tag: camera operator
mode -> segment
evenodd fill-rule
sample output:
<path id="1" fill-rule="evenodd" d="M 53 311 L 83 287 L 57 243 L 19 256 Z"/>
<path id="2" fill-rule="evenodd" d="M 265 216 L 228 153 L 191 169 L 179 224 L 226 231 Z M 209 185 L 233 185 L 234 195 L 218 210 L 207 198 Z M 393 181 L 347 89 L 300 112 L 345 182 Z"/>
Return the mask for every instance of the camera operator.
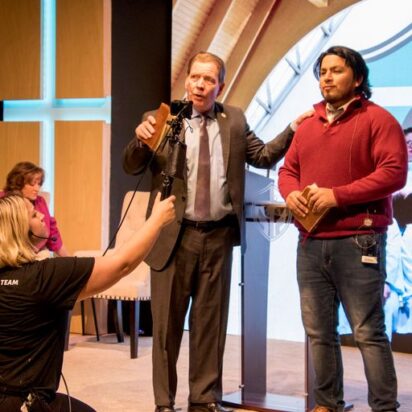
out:
<path id="1" fill-rule="evenodd" d="M 35 210 L 31 202 L 18 195 L 9 195 L 0 199 L 0 404 L 0 412 L 14 412 L 25 411 L 38 412 L 55 411 L 92 412 L 92 408 L 76 399 L 57 393 L 62 368 L 66 327 L 66 311 L 72 309 L 76 301 L 89 297 L 106 289 L 131 272 L 145 257 L 157 238 L 162 228 L 174 219 L 175 215 L 173 196 L 163 201 L 156 200 L 150 217 L 131 239 L 113 254 L 96 258 L 61 257 L 37 261 L 33 241 L 44 236 L 47 232 L 43 215 Z"/>

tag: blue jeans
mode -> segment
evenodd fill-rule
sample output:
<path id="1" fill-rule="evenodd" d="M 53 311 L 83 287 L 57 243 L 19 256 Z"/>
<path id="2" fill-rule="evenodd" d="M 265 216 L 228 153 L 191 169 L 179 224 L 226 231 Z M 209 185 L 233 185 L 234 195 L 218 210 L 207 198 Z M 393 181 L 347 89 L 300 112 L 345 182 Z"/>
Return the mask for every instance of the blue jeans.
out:
<path id="1" fill-rule="evenodd" d="M 317 404 L 338 410 L 343 410 L 343 368 L 339 336 L 337 332 L 338 320 L 338 306 L 341 301 L 353 331 L 355 341 L 361 352 L 368 385 L 368 402 L 374 412 L 397 411 L 397 381 L 391 349 L 385 330 L 383 306 L 383 287 L 385 279 L 385 235 L 377 234 L 372 236 L 376 243 L 379 264 L 361 263 L 362 249 L 357 245 L 365 239 L 365 235 L 333 239 L 299 239 L 297 261 L 297 270 L 301 304 L 302 318 L 305 330 L 309 338 L 316 378 L 315 387 L 315 397 Z"/>

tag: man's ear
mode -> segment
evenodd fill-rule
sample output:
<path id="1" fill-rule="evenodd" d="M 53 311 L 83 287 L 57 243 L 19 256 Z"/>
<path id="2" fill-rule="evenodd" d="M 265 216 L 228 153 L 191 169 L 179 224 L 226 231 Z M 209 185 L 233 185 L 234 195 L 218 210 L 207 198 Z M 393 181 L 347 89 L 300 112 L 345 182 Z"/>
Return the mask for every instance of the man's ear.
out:
<path id="1" fill-rule="evenodd" d="M 223 90 L 225 86 L 225 83 L 221 83 L 219 86 L 219 92 L 218 90 L 217 96 L 219 96 Z"/>
<path id="2" fill-rule="evenodd" d="M 360 78 L 355 81 L 355 87 L 359 87 L 362 83 L 363 81 L 363 77 L 361 76 Z"/>

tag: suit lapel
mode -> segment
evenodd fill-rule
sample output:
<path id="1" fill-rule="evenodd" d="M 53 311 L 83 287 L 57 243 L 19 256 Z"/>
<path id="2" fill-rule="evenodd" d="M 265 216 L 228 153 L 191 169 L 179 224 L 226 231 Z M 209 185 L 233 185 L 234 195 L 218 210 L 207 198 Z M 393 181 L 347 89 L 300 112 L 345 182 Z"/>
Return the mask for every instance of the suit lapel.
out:
<path id="1" fill-rule="evenodd" d="M 217 119 L 220 131 L 222 147 L 223 158 L 224 162 L 225 172 L 227 174 L 228 163 L 230 150 L 230 125 L 226 113 L 222 112 L 217 112 Z"/>
<path id="2" fill-rule="evenodd" d="M 183 177 L 186 193 L 187 191 L 187 158 L 186 158 L 184 164 Z M 182 128 L 179 139 L 184 143 L 185 143 L 185 132 L 184 128 Z"/>

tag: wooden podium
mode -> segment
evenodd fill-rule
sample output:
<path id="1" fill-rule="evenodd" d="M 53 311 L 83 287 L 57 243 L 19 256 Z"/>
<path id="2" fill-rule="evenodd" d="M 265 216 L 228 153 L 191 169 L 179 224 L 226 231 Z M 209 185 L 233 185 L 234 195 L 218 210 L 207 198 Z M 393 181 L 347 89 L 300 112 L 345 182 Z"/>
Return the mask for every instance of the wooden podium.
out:
<path id="1" fill-rule="evenodd" d="M 241 348 L 241 380 L 240 391 L 223 396 L 223 401 L 225 405 L 260 411 L 293 412 L 301 412 L 308 411 L 314 407 L 313 390 L 313 373 L 307 345 L 305 343 L 305 396 L 299 397 L 286 396 L 267 393 L 267 384 L 266 380 L 267 370 L 267 301 L 270 240 L 264 233 L 264 226 L 270 220 L 265 215 L 264 206 L 259 206 L 270 200 L 270 193 L 273 189 L 273 180 L 246 170 L 245 207 L 245 228 L 246 250 L 242 252 L 241 271 Z"/>

